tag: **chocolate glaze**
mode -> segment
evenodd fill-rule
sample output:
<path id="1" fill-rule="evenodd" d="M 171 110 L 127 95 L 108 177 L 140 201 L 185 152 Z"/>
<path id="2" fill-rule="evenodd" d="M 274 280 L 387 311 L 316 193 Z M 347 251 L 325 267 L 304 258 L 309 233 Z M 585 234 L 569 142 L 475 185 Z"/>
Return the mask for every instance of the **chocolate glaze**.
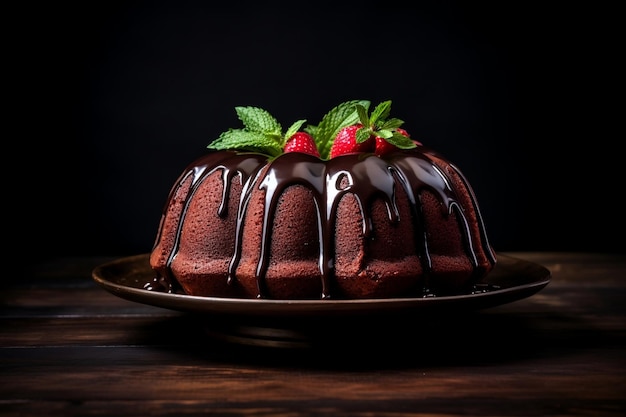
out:
<path id="1" fill-rule="evenodd" d="M 422 147 L 413 150 L 402 151 L 383 157 L 365 153 L 345 155 L 325 161 L 309 155 L 298 153 L 287 153 L 270 160 L 265 155 L 227 151 L 211 152 L 189 166 L 176 183 L 181 184 L 192 176 L 192 188 L 186 199 L 187 206 L 204 177 L 221 170 L 223 185 L 222 201 L 218 209 L 219 216 L 226 217 L 232 179 L 239 176 L 243 187 L 238 207 L 235 246 L 226 278 L 231 285 L 237 280 L 236 271 L 241 255 L 242 226 L 252 191 L 257 187 L 265 191 L 265 200 L 259 261 L 256 271 L 258 298 L 265 298 L 265 277 L 270 256 L 269 251 L 276 208 L 280 197 L 287 187 L 298 184 L 308 188 L 312 192 L 316 208 L 319 239 L 319 268 L 322 279 L 322 298 L 330 298 L 334 271 L 334 248 L 335 214 L 341 197 L 348 193 L 355 197 L 360 209 L 363 221 L 363 234 L 368 237 L 372 232 L 372 219 L 368 211 L 372 201 L 379 199 L 386 205 L 389 222 L 400 221 L 396 200 L 396 187 L 401 186 L 409 199 L 414 222 L 417 226 L 415 239 L 418 244 L 423 269 L 427 274 L 431 267 L 431 259 L 423 223 L 424 215 L 421 210 L 420 195 L 424 190 L 430 191 L 441 203 L 441 207 L 446 216 L 455 213 L 462 233 L 466 252 L 474 267 L 478 267 L 477 248 L 473 247 L 469 225 L 449 178 L 433 161 L 433 157 L 445 160 L 441 155 Z M 450 163 L 451 168 L 463 180 L 469 192 L 478 219 L 482 245 L 481 251 L 486 253 L 493 265 L 496 261 L 495 255 L 490 247 L 476 199 L 467 181 L 456 167 Z M 168 269 L 177 252 L 181 229 L 186 211 L 185 207 L 180 220 L 175 244 L 168 261 Z M 176 281 L 170 276 L 157 276 L 154 281 L 162 282 L 171 292 Z M 175 186 L 165 204 L 167 209 L 174 194 Z M 162 222 L 157 237 L 157 243 L 162 232 Z M 156 285 L 149 289 L 158 289 Z"/>

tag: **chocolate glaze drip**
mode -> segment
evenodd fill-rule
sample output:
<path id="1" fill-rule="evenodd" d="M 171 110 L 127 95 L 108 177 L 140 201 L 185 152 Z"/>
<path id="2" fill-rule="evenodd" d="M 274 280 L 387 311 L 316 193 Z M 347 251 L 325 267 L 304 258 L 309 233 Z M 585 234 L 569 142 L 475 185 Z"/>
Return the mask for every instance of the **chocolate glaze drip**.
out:
<path id="1" fill-rule="evenodd" d="M 267 162 L 266 157 L 258 154 L 240 154 L 232 152 L 217 152 L 210 153 L 195 163 L 182 177 L 178 182 L 179 184 L 184 182 L 189 175 L 193 175 L 192 186 L 192 191 L 190 192 L 186 201 L 187 206 L 192 199 L 195 193 L 204 178 L 216 171 L 221 170 L 222 174 L 223 187 L 222 200 L 218 209 L 218 214 L 221 218 L 226 216 L 232 181 L 234 177 L 239 176 L 243 185 L 247 188 L 253 184 L 250 180 L 262 167 Z M 179 229 L 177 232 L 177 243 L 178 243 L 186 210 L 186 206 L 179 223 Z M 238 215 L 238 219 L 241 219 L 245 210 L 245 201 L 242 201 Z M 169 258 L 168 265 L 172 263 L 173 258 L 177 251 L 177 244 Z M 172 196 L 168 200 L 168 204 Z M 250 193 L 243 193 L 247 195 Z"/>
<path id="2" fill-rule="evenodd" d="M 265 276 L 269 263 L 272 232 L 277 205 L 280 197 L 287 187 L 298 184 L 308 188 L 312 192 L 316 208 L 319 239 L 319 268 L 322 279 L 322 298 L 330 298 L 334 268 L 334 238 L 336 211 L 341 198 L 348 193 L 354 196 L 359 206 L 363 220 L 363 234 L 369 237 L 373 228 L 369 208 L 374 200 L 379 199 L 385 203 L 390 223 L 400 221 L 396 200 L 396 187 L 401 185 L 409 199 L 412 213 L 417 225 L 415 237 L 419 247 L 423 269 L 428 273 L 432 267 L 420 201 L 420 194 L 427 189 L 440 201 L 445 215 L 456 214 L 464 239 L 466 251 L 475 268 L 478 264 L 477 253 L 472 243 L 469 224 L 447 175 L 436 165 L 431 156 L 442 157 L 431 151 L 420 148 L 416 150 L 397 152 L 383 158 L 365 153 L 342 156 L 325 161 L 309 155 L 298 153 L 285 153 L 268 162 L 267 157 L 259 154 L 225 151 L 209 153 L 191 165 L 180 178 L 177 184 L 182 184 L 189 176 L 193 177 L 192 189 L 187 197 L 186 204 L 191 201 L 196 190 L 206 176 L 218 170 L 222 172 L 223 189 L 222 200 L 217 212 L 220 216 L 225 217 L 230 196 L 232 179 L 239 175 L 243 188 L 238 207 L 235 243 L 235 250 L 229 266 L 227 280 L 231 285 L 237 280 L 236 272 L 241 256 L 241 243 L 245 214 L 253 191 L 257 188 L 265 190 L 265 200 L 259 261 L 256 271 L 258 298 L 266 297 Z M 466 180 L 457 168 L 452 166 L 468 188 L 479 222 L 483 248 L 494 265 L 496 260 L 487 240 L 486 233 L 476 200 Z M 176 237 L 177 241 L 168 260 L 169 268 L 178 248 L 178 242 L 186 210 L 186 205 L 180 220 Z M 167 202 L 166 208 L 173 195 L 173 190 Z"/>

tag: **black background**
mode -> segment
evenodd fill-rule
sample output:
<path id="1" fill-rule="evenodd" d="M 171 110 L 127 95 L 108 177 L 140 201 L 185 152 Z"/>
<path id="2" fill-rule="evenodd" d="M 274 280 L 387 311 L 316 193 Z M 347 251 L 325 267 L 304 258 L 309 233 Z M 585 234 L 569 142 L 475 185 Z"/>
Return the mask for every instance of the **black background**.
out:
<path id="1" fill-rule="evenodd" d="M 349 99 L 393 100 L 392 115 L 402 119 L 413 136 L 452 159 L 468 177 L 477 195 L 495 251 L 559 250 L 624 252 L 621 157 L 616 145 L 623 140 L 623 128 L 616 125 L 622 98 L 613 79 L 623 48 L 613 46 L 619 32 L 616 11 L 596 6 L 531 2 L 478 2 L 444 1 L 400 5 L 392 1 L 375 3 L 309 2 L 232 2 L 217 4 L 189 1 L 97 2 L 29 4 L 6 14 L 16 27 L 6 36 L 5 67 L 13 71 L 7 80 L 19 93 L 12 100 L 5 151 L 5 171 L 11 174 L 5 204 L 12 211 L 6 223 L 19 255 L 130 255 L 150 251 L 167 193 L 184 166 L 205 152 L 208 143 L 229 127 L 240 127 L 234 106 L 259 106 L 271 112 L 285 127 L 303 117 L 315 124 L 332 106 Z"/>

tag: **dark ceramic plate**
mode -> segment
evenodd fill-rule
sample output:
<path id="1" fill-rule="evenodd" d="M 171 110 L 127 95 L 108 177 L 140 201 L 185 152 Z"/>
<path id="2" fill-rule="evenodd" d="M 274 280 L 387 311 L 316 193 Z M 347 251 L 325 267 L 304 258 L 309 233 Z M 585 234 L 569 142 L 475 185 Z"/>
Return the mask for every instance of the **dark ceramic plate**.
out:
<path id="1" fill-rule="evenodd" d="M 149 265 L 149 254 L 143 254 L 119 259 L 96 267 L 93 271 L 93 279 L 106 290 L 119 297 L 136 302 L 192 314 L 187 324 L 199 325 L 213 338 L 227 343 L 267 348 L 330 348 L 334 350 L 339 343 L 342 347 L 366 344 L 372 348 L 412 346 L 416 329 L 432 338 L 435 334 L 462 333 L 476 324 L 467 313 L 512 302 L 532 296 L 550 283 L 551 273 L 546 267 L 524 260 L 499 254 L 497 265 L 491 273 L 466 294 L 409 298 L 349 300 L 279 300 L 239 299 L 193 296 L 144 290 L 146 284 L 152 282 L 154 275 Z"/>
<path id="2" fill-rule="evenodd" d="M 500 254 L 496 268 L 468 293 L 451 296 L 442 296 L 406 298 L 350 300 L 288 300 L 240 299 L 192 296 L 145 290 L 144 285 L 151 282 L 154 276 L 149 264 L 149 254 L 144 254 L 119 259 L 96 267 L 93 271 L 93 279 L 101 286 L 116 296 L 140 303 L 181 311 L 197 313 L 274 317 L 287 316 L 291 318 L 356 315 L 365 315 L 400 312 L 404 313 L 424 311 L 434 309 L 458 310 L 481 309 L 508 303 L 531 296 L 543 288 L 550 282 L 551 272 L 543 266 L 531 262 Z"/>

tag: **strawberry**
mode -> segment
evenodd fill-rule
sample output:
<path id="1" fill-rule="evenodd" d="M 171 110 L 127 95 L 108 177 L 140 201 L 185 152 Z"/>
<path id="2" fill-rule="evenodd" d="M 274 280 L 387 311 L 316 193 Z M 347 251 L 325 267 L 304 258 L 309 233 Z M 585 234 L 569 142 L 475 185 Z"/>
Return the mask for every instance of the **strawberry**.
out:
<path id="1" fill-rule="evenodd" d="M 378 136 L 374 139 L 376 140 L 375 149 L 375 154 L 381 156 L 389 153 L 394 151 L 398 149 L 397 147 L 386 140 L 383 138 Z"/>
<path id="2" fill-rule="evenodd" d="M 379 136 L 376 136 L 375 153 L 380 156 L 387 154 L 391 152 L 399 149 L 399 148 L 385 139 Z M 410 139 L 410 136 L 406 130 L 401 128 L 396 128 L 396 132 Z M 414 143 L 417 141 L 413 141 Z"/>
<path id="3" fill-rule="evenodd" d="M 372 153 L 382 155 L 396 149 L 410 149 L 422 144 L 411 139 L 405 130 L 399 128 L 404 122 L 396 118 L 389 118 L 391 100 L 382 102 L 369 112 L 370 102 L 366 100 L 352 100 L 340 104 L 327 113 L 318 125 L 309 125 L 305 127 L 306 119 L 296 120 L 285 132 L 277 119 L 264 109 L 251 106 L 239 106 L 235 108 L 238 117 L 243 123 L 243 128 L 228 129 L 206 147 L 213 150 L 236 150 L 261 153 L 273 158 L 287 152 L 298 152 L 312 155 L 324 160 L 348 153 Z"/>
<path id="4" fill-rule="evenodd" d="M 364 126 L 361 124 L 355 124 L 353 125 L 347 126 L 341 129 L 336 136 L 330 151 L 330 158 L 333 158 L 337 156 L 350 153 L 367 152 L 373 152 L 375 143 L 372 137 L 361 143 L 357 143 L 356 136 L 356 132 Z"/>
<path id="5" fill-rule="evenodd" d="M 398 128 L 396 131 L 409 138 L 411 138 L 407 131 L 401 128 Z M 423 144 L 419 141 L 415 139 L 411 139 L 413 143 L 417 146 L 423 146 Z"/>
<path id="6" fill-rule="evenodd" d="M 397 128 L 396 131 L 397 132 L 401 134 L 406 137 L 410 138 L 410 136 L 406 130 L 402 128 Z"/>
<path id="7" fill-rule="evenodd" d="M 311 135 L 305 132 L 300 131 L 297 132 L 288 139 L 285 145 L 284 150 L 285 153 L 290 152 L 298 152 L 320 157 L 320 154 L 317 148 L 313 138 Z"/>

